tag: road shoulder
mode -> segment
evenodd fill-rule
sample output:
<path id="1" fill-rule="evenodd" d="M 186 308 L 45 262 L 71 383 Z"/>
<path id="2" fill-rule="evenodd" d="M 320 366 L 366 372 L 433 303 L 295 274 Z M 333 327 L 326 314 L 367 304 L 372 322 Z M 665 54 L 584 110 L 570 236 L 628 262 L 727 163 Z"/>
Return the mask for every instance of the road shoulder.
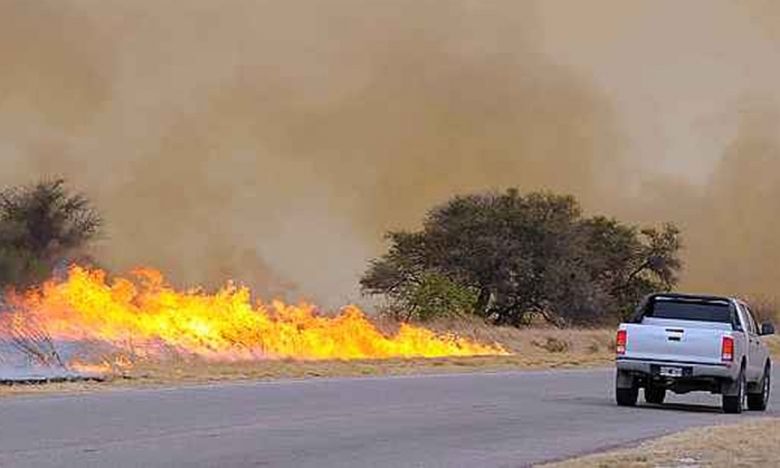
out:
<path id="1" fill-rule="evenodd" d="M 613 363 L 611 355 L 604 353 L 596 353 L 575 358 L 565 353 L 546 356 L 501 356 L 413 359 L 336 361 L 310 361 L 276 360 L 229 363 L 190 362 L 148 363 L 139 365 L 125 374 L 107 375 L 104 382 L 54 382 L 35 385 L 0 385 L 0 398 L 24 395 L 49 394 L 68 394 L 130 388 L 159 388 L 206 385 L 221 383 L 340 378 L 491 373 L 518 371 L 581 369 L 592 369 L 609 367 Z"/>
<path id="2" fill-rule="evenodd" d="M 582 457 L 540 466 L 547 468 L 567 468 L 624 467 L 637 468 L 662 466 L 677 467 L 708 467 L 723 468 L 737 466 L 776 466 L 780 457 L 780 418 L 752 418 L 744 422 L 692 429 L 646 442 L 636 447 Z"/>

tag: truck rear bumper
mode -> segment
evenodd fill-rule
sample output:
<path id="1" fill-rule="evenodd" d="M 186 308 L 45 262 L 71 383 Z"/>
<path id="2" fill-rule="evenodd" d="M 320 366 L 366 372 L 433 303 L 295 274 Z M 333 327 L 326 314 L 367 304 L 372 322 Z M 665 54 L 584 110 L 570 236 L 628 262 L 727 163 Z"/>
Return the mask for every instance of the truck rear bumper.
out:
<path id="1" fill-rule="evenodd" d="M 660 367 L 675 367 L 684 369 L 686 374 L 681 377 L 683 379 L 692 379 L 709 378 L 729 380 L 736 379 L 739 371 L 739 367 L 730 363 L 712 363 L 689 361 L 672 361 L 625 357 L 618 357 L 616 361 L 618 370 L 649 376 L 656 376 Z"/>

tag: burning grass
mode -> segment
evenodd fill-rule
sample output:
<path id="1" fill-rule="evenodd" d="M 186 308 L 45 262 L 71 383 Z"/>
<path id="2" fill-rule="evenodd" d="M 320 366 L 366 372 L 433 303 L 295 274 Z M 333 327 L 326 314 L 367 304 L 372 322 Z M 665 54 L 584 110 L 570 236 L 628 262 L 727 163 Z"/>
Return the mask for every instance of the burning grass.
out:
<path id="1" fill-rule="evenodd" d="M 344 377 L 474 372 L 487 372 L 522 369 L 571 368 L 610 365 L 612 360 L 611 345 L 611 331 L 578 331 L 501 329 L 472 322 L 453 324 L 455 332 L 481 339 L 492 337 L 499 340 L 514 354 L 487 356 L 458 356 L 454 357 L 333 360 L 270 359 L 262 360 L 226 362 L 213 361 L 190 355 L 170 355 L 163 359 L 139 358 L 129 366 L 124 364 L 112 367 L 103 383 L 89 382 L 55 383 L 38 386 L 0 386 L 0 396 L 45 392 L 71 392 L 92 391 L 120 387 L 164 386 L 211 383 L 225 381 L 253 381 L 257 380 Z M 535 345 L 533 340 L 540 339 L 546 344 L 548 338 L 570 342 L 568 351 L 561 353 L 551 353 L 542 346 Z"/>
<path id="2" fill-rule="evenodd" d="M 62 372 L 105 376 L 109 385 L 166 385 L 235 380 L 489 371 L 516 369 L 562 368 L 612 365 L 615 333 L 612 329 L 572 329 L 495 327 L 478 320 L 463 318 L 428 323 L 425 327 L 379 319 L 370 319 L 353 306 L 334 316 L 321 315 L 310 305 L 291 306 L 280 302 L 251 304 L 248 290 L 230 285 L 212 294 L 200 290 L 177 291 L 166 284 L 158 271 L 143 270 L 134 277 L 109 280 L 104 272 L 74 267 L 67 278 L 47 283 L 42 289 L 23 294 L 11 294 L 7 299 L 11 310 L 0 315 L 0 343 L 22 352 L 33 365 L 61 368 Z M 59 391 L 70 387 L 76 390 L 95 388 L 91 383 L 63 384 L 47 387 Z M 769 339 L 773 352 L 780 356 L 780 339 Z M 28 391 L 12 387 L 0 390 L 0 395 Z"/>
<path id="3" fill-rule="evenodd" d="M 345 307 L 338 315 L 321 314 L 309 304 L 289 305 L 279 301 L 252 304 L 249 290 L 230 284 L 212 294 L 201 290 L 178 291 L 168 285 L 160 273 L 149 269 L 136 271 L 130 278 L 109 278 L 104 271 L 73 267 L 65 278 L 51 280 L 38 289 L 21 293 L 9 292 L 0 320 L 0 357 L 11 348 L 18 355 L 12 371 L 22 381 L 41 380 L 25 374 L 24 368 L 39 368 L 65 375 L 76 373 L 105 375 L 114 382 L 167 383 L 238 379 L 373 374 L 410 369 L 418 362 L 421 367 L 440 368 L 448 366 L 439 359 L 507 356 L 511 353 L 494 341 L 478 341 L 447 330 L 434 330 L 406 323 L 382 329 L 354 306 Z"/>
<path id="4" fill-rule="evenodd" d="M 289 358 L 307 360 L 334 360 L 501 355 L 508 353 L 497 344 L 481 343 L 452 334 L 434 333 L 424 327 L 401 324 L 393 334 L 383 334 L 357 307 L 347 306 L 336 316 L 321 315 L 315 307 L 308 304 L 291 305 L 278 301 L 252 304 L 250 290 L 229 284 L 212 294 L 199 290 L 179 291 L 169 286 L 159 272 L 148 269 L 136 271 L 130 278 L 109 279 L 104 271 L 73 267 L 66 279 L 48 281 L 42 288 L 19 294 L 11 293 L 7 298 L 12 310 L 0 316 L 0 332 L 7 337 L 30 336 L 35 343 L 39 335 L 61 342 L 95 342 L 109 346 L 131 364 L 138 358 L 161 359 L 170 354 L 192 356 L 215 362 L 248 361 Z M 96 365 L 95 356 L 80 357 L 79 365 Z"/>
<path id="5" fill-rule="evenodd" d="M 7 384 L 51 381 L 47 376 L 99 375 L 116 384 L 171 384 L 181 382 L 204 382 L 217 380 L 402 373 L 417 369 L 441 369 L 474 364 L 450 363 L 447 359 L 484 357 L 491 359 L 512 354 L 494 341 L 480 341 L 446 330 L 434 330 L 410 324 L 395 324 L 381 328 L 354 306 L 345 307 L 338 315 L 320 314 L 311 304 L 289 305 L 275 300 L 271 304 L 251 303 L 249 290 L 229 284 L 212 294 L 200 290 L 178 291 L 166 284 L 161 274 L 153 270 L 140 270 L 130 278 L 109 279 L 103 271 L 73 267 L 66 278 L 47 282 L 42 288 L 22 293 L 9 292 L 0 319 L 0 361 L 11 355 L 10 362 L 1 363 L 14 378 L 7 379 Z"/>
<path id="6" fill-rule="evenodd" d="M 609 330 L 583 330 L 519 329 L 507 327 L 496 327 L 475 321 L 461 321 L 449 322 L 445 328 L 434 328 L 441 332 L 446 331 L 478 341 L 498 342 L 512 354 L 505 355 L 351 360 L 305 361 L 289 359 L 226 363 L 195 361 L 190 359 L 140 363 L 127 375 L 140 382 L 157 383 L 185 382 L 193 383 L 228 380 L 254 380 L 259 379 L 394 375 L 461 372 L 484 372 L 519 369 L 575 368 L 610 365 L 613 361 L 613 332 Z M 546 343 L 550 340 L 566 342 L 568 346 L 566 352 L 550 352 L 536 340 Z"/>
<path id="7" fill-rule="evenodd" d="M 613 330 L 599 330 L 516 329 L 509 327 L 495 327 L 476 320 L 458 320 L 433 324 L 431 328 L 436 333 L 451 333 L 480 342 L 497 342 L 512 354 L 487 356 L 457 356 L 453 357 L 328 360 L 274 359 L 230 362 L 218 362 L 191 355 L 169 355 L 165 360 L 139 358 L 129 366 L 125 365 L 114 366 L 104 383 L 77 382 L 35 386 L 0 387 L 0 396 L 47 392 L 80 392 L 122 387 L 166 386 L 209 383 L 227 381 L 253 381 L 257 380 L 371 376 L 476 372 L 488 372 L 523 369 L 571 368 L 605 366 L 612 364 Z M 391 334 L 400 325 L 381 320 L 377 327 Z M 549 342 L 566 343 L 564 352 L 551 352 L 547 347 Z"/>
<path id="8" fill-rule="evenodd" d="M 338 360 L 317 360 L 279 359 L 227 362 L 216 362 L 193 356 L 172 355 L 163 360 L 138 359 L 132 366 L 115 366 L 102 383 L 92 382 L 55 383 L 38 386 L 22 386 L 0 387 L 0 396 L 47 392 L 77 392 L 102 390 L 120 387 L 152 387 L 199 384 L 229 381 L 255 381 L 259 380 L 378 376 L 395 375 L 489 372 L 512 370 L 563 369 L 612 366 L 613 362 L 614 333 L 613 329 L 567 329 L 535 328 L 521 329 L 491 326 L 475 320 L 458 320 L 433 324 L 432 328 L 439 331 L 448 330 L 470 339 L 496 341 L 513 354 L 496 356 Z M 780 358 L 780 337 L 773 337 L 767 341 Z M 398 325 L 382 321 L 380 328 L 394 330 Z"/>

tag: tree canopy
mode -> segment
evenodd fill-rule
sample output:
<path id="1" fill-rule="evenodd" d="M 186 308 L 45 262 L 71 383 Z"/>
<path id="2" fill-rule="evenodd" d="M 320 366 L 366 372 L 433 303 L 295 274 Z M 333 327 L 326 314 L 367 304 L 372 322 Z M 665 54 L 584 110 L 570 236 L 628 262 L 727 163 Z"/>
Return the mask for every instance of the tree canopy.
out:
<path id="1" fill-rule="evenodd" d="M 393 231 L 387 234 L 390 245 L 388 252 L 371 263 L 361 280 L 361 288 L 366 294 L 386 296 L 391 309 L 403 310 L 410 317 L 424 318 L 444 313 L 443 307 L 450 304 L 502 324 L 520 325 L 536 315 L 558 325 L 603 323 L 627 314 L 642 296 L 654 291 L 669 290 L 676 285 L 681 267 L 679 256 L 681 245 L 679 230 L 670 223 L 660 228 L 637 228 L 607 217 L 584 217 L 575 197 L 548 193 L 521 194 L 516 189 L 503 193 L 487 193 L 457 196 L 428 212 L 420 231 Z"/>
<path id="2" fill-rule="evenodd" d="M 63 179 L 42 181 L 30 186 L 13 187 L 0 191 L 0 286 L 28 286 L 46 279 L 58 265 L 72 257 L 81 254 L 84 248 L 99 235 L 102 225 L 102 218 L 84 194 L 69 192 Z"/>

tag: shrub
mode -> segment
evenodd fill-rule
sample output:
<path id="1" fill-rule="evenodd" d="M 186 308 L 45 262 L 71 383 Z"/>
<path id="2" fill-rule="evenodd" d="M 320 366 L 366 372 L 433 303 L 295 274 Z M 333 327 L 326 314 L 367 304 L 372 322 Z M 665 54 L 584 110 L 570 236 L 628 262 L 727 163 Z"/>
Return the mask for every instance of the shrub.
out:
<path id="1" fill-rule="evenodd" d="M 23 287 L 39 282 L 50 276 L 55 269 L 74 256 L 81 255 L 84 248 L 99 235 L 103 220 L 85 196 L 68 190 L 63 179 L 43 181 L 31 186 L 13 187 L 0 191 L 0 286 L 13 285 Z"/>
<path id="2" fill-rule="evenodd" d="M 425 317 L 428 309 L 435 315 L 450 307 L 473 313 L 496 323 L 518 326 L 527 323 L 537 315 L 556 325 L 592 325 L 617 321 L 626 316 L 643 296 L 652 292 L 670 290 L 676 285 L 681 265 L 678 255 L 681 247 L 680 234 L 675 226 L 667 225 L 660 229 L 630 226 L 605 217 L 584 218 L 574 197 L 547 193 L 533 193 L 523 196 L 516 189 L 502 193 L 486 193 L 455 197 L 428 212 L 420 232 L 396 231 L 387 235 L 391 245 L 387 253 L 373 262 L 360 281 L 364 294 L 383 295 L 390 299 L 392 304 L 406 306 L 410 314 Z"/>

